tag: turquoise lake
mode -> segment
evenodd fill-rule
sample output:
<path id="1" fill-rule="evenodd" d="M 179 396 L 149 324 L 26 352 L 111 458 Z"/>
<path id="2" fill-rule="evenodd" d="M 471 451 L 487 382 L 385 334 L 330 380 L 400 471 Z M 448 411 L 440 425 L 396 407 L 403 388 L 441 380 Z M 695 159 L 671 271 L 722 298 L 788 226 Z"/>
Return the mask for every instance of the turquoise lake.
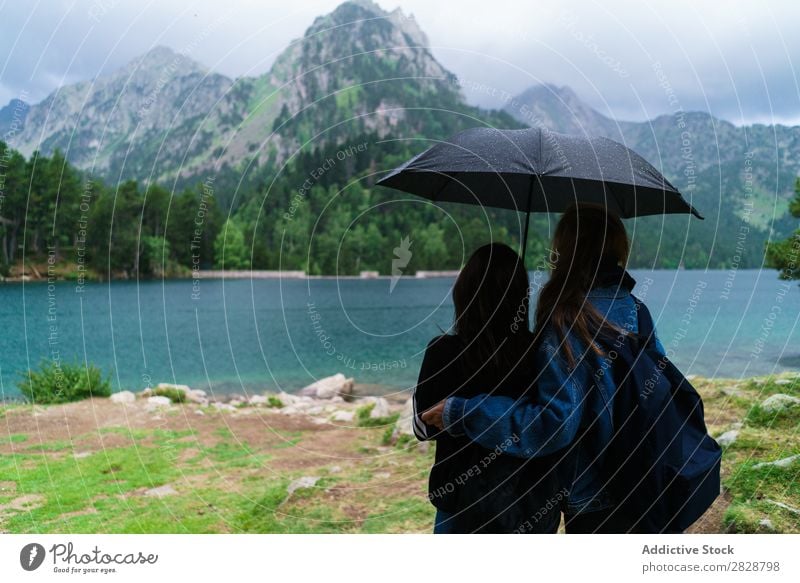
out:
<path id="1" fill-rule="evenodd" d="M 447 329 L 452 321 L 451 279 L 408 279 L 401 279 L 391 293 L 388 279 L 202 280 L 195 289 L 190 280 L 90 283 L 79 293 L 71 282 L 0 284 L 0 379 L 3 398 L 18 397 L 16 382 L 43 358 L 59 357 L 63 361 L 86 361 L 99 366 L 111 377 L 114 388 L 136 390 L 157 382 L 176 382 L 215 392 L 294 391 L 320 377 L 343 371 L 359 383 L 376 385 L 375 391 L 404 391 L 414 385 L 427 340 Z M 778 280 L 774 271 L 631 271 L 637 284 L 635 293 L 644 299 L 656 319 L 659 336 L 684 373 L 733 378 L 800 369 L 800 286 Z"/>

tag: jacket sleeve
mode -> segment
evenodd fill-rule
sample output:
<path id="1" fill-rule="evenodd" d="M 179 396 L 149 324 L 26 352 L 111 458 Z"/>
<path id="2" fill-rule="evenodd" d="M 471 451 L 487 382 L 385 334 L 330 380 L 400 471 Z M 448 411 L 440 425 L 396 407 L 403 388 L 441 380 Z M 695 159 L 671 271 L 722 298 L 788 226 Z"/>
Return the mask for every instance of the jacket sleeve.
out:
<path id="1" fill-rule="evenodd" d="M 541 371 L 538 380 L 538 389 L 528 391 L 529 396 L 518 399 L 501 396 L 481 395 L 468 399 L 454 397 L 447 399 L 443 419 L 446 430 L 453 435 L 463 435 L 487 449 L 493 449 L 502 443 L 506 444 L 504 452 L 517 457 L 529 458 L 546 455 L 564 448 L 575 439 L 582 418 L 584 397 L 582 388 L 589 379 L 580 378 L 585 375 L 584 367 L 578 366 L 571 374 L 562 358 L 552 350 L 541 348 L 536 353 L 536 370 Z"/>

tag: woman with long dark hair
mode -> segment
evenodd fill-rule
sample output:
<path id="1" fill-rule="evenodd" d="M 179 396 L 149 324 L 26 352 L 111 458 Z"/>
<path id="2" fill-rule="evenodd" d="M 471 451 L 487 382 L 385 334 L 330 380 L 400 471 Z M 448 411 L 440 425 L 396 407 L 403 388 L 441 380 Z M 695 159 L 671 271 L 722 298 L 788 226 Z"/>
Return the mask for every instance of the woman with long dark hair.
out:
<path id="1" fill-rule="evenodd" d="M 539 293 L 536 314 L 537 347 L 533 361 L 537 372 L 537 390 L 522 400 L 483 394 L 471 398 L 451 397 L 424 413 L 421 419 L 456 436 L 465 437 L 481 445 L 496 442 L 501 436 L 514 434 L 521 438 L 506 453 L 526 458 L 554 455 L 558 458 L 559 488 L 566 492 L 561 504 L 568 532 L 627 532 L 630 518 L 614 512 L 615 502 L 607 491 L 608 469 L 604 465 L 605 449 L 611 440 L 615 383 L 611 370 L 613 355 L 604 349 L 601 339 L 638 332 L 638 314 L 631 291 L 636 283 L 624 268 L 629 250 L 627 234 L 619 218 L 598 207 L 580 206 L 568 210 L 559 221 L 553 239 L 551 276 Z M 657 349 L 663 354 L 663 348 L 656 338 Z"/>
<path id="2" fill-rule="evenodd" d="M 520 399 L 534 389 L 533 338 L 529 331 L 528 310 L 529 279 L 519 255 L 506 245 L 496 243 L 481 247 L 473 254 L 459 274 L 452 293 L 455 312 L 453 333 L 436 337 L 428 345 L 413 398 L 415 435 L 422 440 L 433 439 L 436 443 L 436 455 L 429 482 L 429 499 L 438 510 L 434 532 L 555 532 L 560 518 L 553 502 L 547 503 L 555 494 L 555 478 L 552 463 L 547 459 L 527 460 L 505 454 L 519 439 L 514 435 L 504 435 L 495 442 L 487 439 L 478 444 L 463 436 L 454 436 L 423 423 L 418 413 L 449 397 L 469 398 L 484 393 Z"/>

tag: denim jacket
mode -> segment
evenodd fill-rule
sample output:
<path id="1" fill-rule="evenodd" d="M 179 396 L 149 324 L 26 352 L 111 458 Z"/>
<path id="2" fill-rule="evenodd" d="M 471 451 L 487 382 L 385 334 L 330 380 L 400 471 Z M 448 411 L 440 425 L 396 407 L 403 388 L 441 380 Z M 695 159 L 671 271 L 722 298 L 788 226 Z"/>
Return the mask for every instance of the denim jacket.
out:
<path id="1" fill-rule="evenodd" d="M 604 449 L 612 434 L 612 400 L 615 384 L 609 369 L 608 356 L 599 356 L 571 333 L 567 336 L 578 364 L 570 370 L 561 350 L 558 336 L 553 329 L 545 329 L 535 355 L 538 390 L 533 397 L 518 399 L 484 394 L 468 399 L 453 397 L 446 400 L 442 418 L 446 429 L 451 435 L 466 435 L 471 441 L 488 446 L 511 434 L 520 438 L 506 453 L 521 457 L 537 457 L 559 452 L 558 473 L 561 488 L 568 492 L 562 510 L 570 515 L 613 507 L 614 503 L 604 488 L 603 467 Z M 621 282 L 611 286 L 596 287 L 588 292 L 587 299 L 606 320 L 627 332 L 638 333 L 637 311 L 631 293 L 635 281 L 620 268 Z M 663 354 L 663 347 L 656 337 L 657 349 Z"/>

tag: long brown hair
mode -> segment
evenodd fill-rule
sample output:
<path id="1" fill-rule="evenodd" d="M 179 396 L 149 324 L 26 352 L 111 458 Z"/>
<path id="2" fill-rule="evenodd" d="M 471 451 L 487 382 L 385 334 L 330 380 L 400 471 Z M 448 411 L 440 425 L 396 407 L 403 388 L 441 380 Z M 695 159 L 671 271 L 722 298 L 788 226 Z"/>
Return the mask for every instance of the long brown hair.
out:
<path id="1" fill-rule="evenodd" d="M 624 265 L 628 258 L 629 244 L 626 230 L 620 219 L 597 206 L 583 205 L 572 207 L 565 212 L 557 225 L 553 239 L 551 254 L 551 275 L 547 283 L 542 287 L 538 300 L 536 314 L 536 331 L 540 334 L 548 323 L 554 328 L 563 347 L 570 367 L 575 366 L 575 356 L 569 341 L 565 341 L 570 330 L 599 356 L 604 353 L 594 341 L 595 335 L 604 329 L 614 332 L 620 332 L 602 316 L 586 298 L 587 293 L 593 286 L 601 265 L 608 263 Z"/>
<path id="2" fill-rule="evenodd" d="M 455 311 L 454 332 L 468 344 L 464 355 L 467 362 L 478 367 L 492 361 L 497 365 L 514 366 L 515 352 L 504 349 L 505 341 L 519 333 L 529 333 L 528 308 L 529 281 L 527 272 L 519 255 L 507 245 L 500 243 L 493 243 L 481 247 L 475 251 L 461 271 L 456 281 L 452 292 Z"/>

